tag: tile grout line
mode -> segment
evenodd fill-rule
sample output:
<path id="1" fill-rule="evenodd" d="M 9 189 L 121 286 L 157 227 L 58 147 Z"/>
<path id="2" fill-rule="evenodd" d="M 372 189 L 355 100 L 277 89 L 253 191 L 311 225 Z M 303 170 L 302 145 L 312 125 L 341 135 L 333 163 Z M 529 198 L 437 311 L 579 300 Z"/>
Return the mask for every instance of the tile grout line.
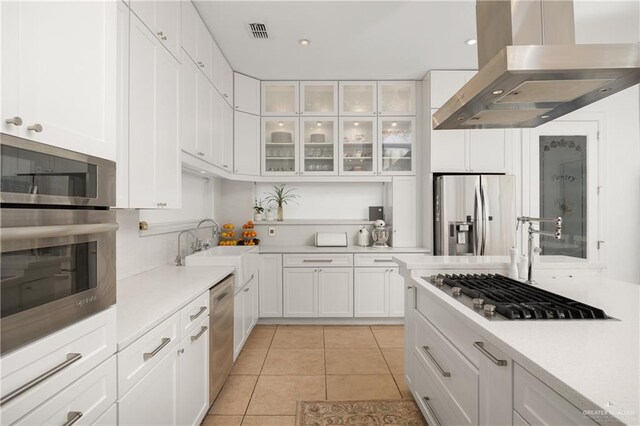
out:
<path id="1" fill-rule="evenodd" d="M 267 348 L 267 352 L 261 366 L 260 370 L 257 375 L 256 380 L 253 387 L 246 407 L 245 408 L 244 413 L 241 420 L 241 426 L 244 422 L 244 420 L 247 415 L 248 409 L 255 393 L 255 390 L 262 374 L 267 357 L 271 348 L 272 343 L 278 328 L 277 324 L 276 327 L 270 340 Z M 252 332 L 253 334 L 253 329 Z"/>
<path id="2" fill-rule="evenodd" d="M 387 367 L 388 368 L 395 386 L 401 399 L 403 399 L 402 392 L 401 392 L 397 382 L 393 373 L 386 358 L 382 349 L 383 349 L 380 345 L 373 330 L 370 325 L 369 329 L 370 328 L 376 342 Z"/>
<path id="3" fill-rule="evenodd" d="M 325 328 L 323 325 L 322 329 L 323 333 L 323 349 L 324 367 L 324 371 L 325 393 L 325 400 L 328 400 L 328 396 L 327 367 L 326 341 L 325 332 Z"/>

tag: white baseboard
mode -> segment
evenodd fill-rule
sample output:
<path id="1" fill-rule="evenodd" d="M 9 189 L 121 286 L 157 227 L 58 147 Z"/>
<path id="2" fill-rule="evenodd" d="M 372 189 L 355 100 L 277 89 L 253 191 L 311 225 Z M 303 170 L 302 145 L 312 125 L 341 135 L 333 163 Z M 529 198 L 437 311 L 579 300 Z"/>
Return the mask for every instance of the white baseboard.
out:
<path id="1" fill-rule="evenodd" d="M 280 325 L 404 325 L 404 318 L 258 318 L 258 324 L 263 325 L 271 325 L 275 324 Z"/>

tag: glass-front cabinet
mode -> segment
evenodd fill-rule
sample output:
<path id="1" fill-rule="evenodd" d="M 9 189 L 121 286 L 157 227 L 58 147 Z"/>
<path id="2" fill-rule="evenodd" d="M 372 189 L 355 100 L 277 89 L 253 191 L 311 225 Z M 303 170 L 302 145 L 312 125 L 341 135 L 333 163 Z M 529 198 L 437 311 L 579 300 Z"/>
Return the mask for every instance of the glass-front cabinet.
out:
<path id="1" fill-rule="evenodd" d="M 412 116 L 416 114 L 416 86 L 415 81 L 379 81 L 377 85 L 378 89 L 378 115 L 385 116 L 390 116 L 407 115 Z"/>
<path id="2" fill-rule="evenodd" d="M 377 175 L 377 142 L 376 119 L 369 117 L 350 117 L 348 118 L 340 118 L 340 151 L 341 155 L 339 168 L 340 174 L 371 175 Z"/>
<path id="3" fill-rule="evenodd" d="M 299 81 L 266 81 L 262 83 L 262 116 L 295 116 L 299 115 Z"/>
<path id="4" fill-rule="evenodd" d="M 338 83 L 335 81 L 304 81 L 300 83 L 300 99 L 301 115 L 310 116 L 337 116 L 338 106 Z"/>
<path id="5" fill-rule="evenodd" d="M 377 85 L 375 81 L 341 81 L 339 84 L 339 114 L 342 116 L 372 116 L 376 115 L 377 99 Z"/>
<path id="6" fill-rule="evenodd" d="M 410 175 L 415 174 L 415 118 L 411 117 L 387 117 L 378 119 L 378 138 L 380 158 L 378 165 L 379 174 L 396 175 Z"/>
<path id="7" fill-rule="evenodd" d="M 302 175 L 338 175 L 338 127 L 337 118 L 319 117 L 314 118 L 301 118 L 300 123 L 301 131 L 300 141 L 301 139 L 301 161 L 302 167 L 300 173 Z"/>
<path id="8" fill-rule="evenodd" d="M 262 118 L 263 160 L 263 175 L 297 175 L 299 170 L 298 163 L 298 127 L 299 119 L 296 117 L 286 117 L 274 117 Z"/>

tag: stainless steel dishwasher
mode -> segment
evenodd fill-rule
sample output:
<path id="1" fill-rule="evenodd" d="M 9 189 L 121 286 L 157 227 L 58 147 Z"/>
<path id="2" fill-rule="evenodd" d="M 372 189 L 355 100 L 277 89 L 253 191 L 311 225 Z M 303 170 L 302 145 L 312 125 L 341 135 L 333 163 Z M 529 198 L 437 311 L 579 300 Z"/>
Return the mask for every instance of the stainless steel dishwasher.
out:
<path id="1" fill-rule="evenodd" d="M 209 373 L 210 377 L 209 406 L 213 403 L 224 384 L 233 366 L 233 339 L 234 317 L 234 276 L 230 275 L 220 283 L 210 289 L 210 360 Z"/>

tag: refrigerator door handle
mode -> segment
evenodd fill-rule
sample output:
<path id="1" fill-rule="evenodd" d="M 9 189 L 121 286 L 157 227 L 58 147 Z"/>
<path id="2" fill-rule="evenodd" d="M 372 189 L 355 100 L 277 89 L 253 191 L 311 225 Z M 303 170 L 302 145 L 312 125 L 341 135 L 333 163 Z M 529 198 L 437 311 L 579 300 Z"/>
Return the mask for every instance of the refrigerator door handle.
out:
<path id="1" fill-rule="evenodd" d="M 481 198 L 479 184 L 475 186 L 474 203 L 474 213 L 473 234 L 473 238 L 474 242 L 473 247 L 474 251 L 474 255 L 481 255 L 481 240 L 482 234 L 481 227 L 483 226 L 483 222 L 481 217 L 483 208 Z"/>
<path id="2" fill-rule="evenodd" d="M 482 224 L 482 233 L 480 253 L 482 255 L 486 255 L 486 247 L 488 246 L 489 234 L 488 213 L 489 209 L 488 200 L 485 193 L 486 193 L 485 185 L 481 184 L 480 187 L 480 203 L 482 207 L 482 218 L 481 216 Z"/>

